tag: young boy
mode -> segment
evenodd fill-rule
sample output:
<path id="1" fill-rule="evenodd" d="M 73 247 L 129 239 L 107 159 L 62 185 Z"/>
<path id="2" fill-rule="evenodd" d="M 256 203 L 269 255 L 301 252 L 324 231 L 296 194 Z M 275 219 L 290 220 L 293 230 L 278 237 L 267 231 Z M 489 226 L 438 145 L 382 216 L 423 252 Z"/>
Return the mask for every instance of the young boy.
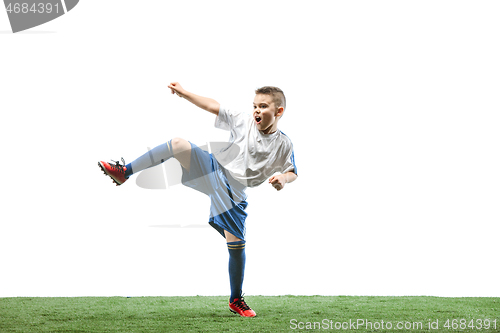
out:
<path id="1" fill-rule="evenodd" d="M 278 87 L 263 87 L 256 90 L 253 106 L 253 115 L 235 112 L 222 106 L 215 100 L 199 96 L 185 90 L 178 82 L 168 85 L 172 92 L 201 108 L 216 115 L 215 127 L 230 131 L 230 141 L 227 146 L 212 154 L 183 139 L 175 138 L 151 150 L 127 165 L 112 164 L 101 161 L 97 163 L 104 173 L 112 178 L 117 186 L 122 184 L 133 174 L 150 167 L 160 164 L 173 157 L 180 162 L 182 169 L 182 184 L 204 193 L 210 197 L 211 205 L 209 222 L 226 240 L 229 253 L 229 271 L 231 292 L 229 307 L 231 311 L 245 317 L 253 317 L 257 314 L 247 305 L 242 296 L 242 288 L 245 266 L 245 226 L 247 199 L 245 192 L 246 187 L 256 187 L 267 180 L 278 191 L 282 190 L 286 184 L 294 181 L 297 177 L 291 140 L 278 129 L 278 123 L 286 108 L 285 96 Z M 281 173 L 273 176 L 277 172 Z"/>

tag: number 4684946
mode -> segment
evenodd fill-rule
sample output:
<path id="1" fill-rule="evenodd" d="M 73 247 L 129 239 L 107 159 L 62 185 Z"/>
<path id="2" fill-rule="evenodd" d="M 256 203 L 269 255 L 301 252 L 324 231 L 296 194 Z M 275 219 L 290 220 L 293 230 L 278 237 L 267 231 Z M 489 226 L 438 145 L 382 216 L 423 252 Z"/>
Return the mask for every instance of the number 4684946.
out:
<path id="1" fill-rule="evenodd" d="M 59 13 L 59 2 L 54 5 L 50 3 L 35 3 L 30 6 L 28 3 L 9 3 L 6 9 L 8 13 L 14 13 L 16 14 L 21 13 L 25 14 L 30 13 L 38 14 L 47 13 L 52 13 L 53 10 L 55 13 Z"/>

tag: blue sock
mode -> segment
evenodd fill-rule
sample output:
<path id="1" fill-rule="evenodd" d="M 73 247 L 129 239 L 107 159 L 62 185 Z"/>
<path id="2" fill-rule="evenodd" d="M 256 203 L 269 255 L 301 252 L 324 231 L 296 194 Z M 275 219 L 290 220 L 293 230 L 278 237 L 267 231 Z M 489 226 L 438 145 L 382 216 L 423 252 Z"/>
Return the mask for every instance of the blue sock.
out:
<path id="1" fill-rule="evenodd" d="M 229 269 L 230 283 L 231 291 L 230 302 L 233 302 L 235 298 L 240 298 L 242 293 L 242 286 L 244 277 L 245 263 L 246 258 L 245 253 L 245 241 L 238 241 L 236 242 L 227 242 L 229 253 Z"/>
<path id="2" fill-rule="evenodd" d="M 129 178 L 133 173 L 132 167 L 130 162 L 129 164 L 126 165 L 125 176 L 127 178 Z"/>
<path id="3" fill-rule="evenodd" d="M 171 140 L 167 142 L 154 148 L 141 156 L 132 162 L 126 165 L 125 177 L 128 178 L 134 173 L 136 173 L 148 168 L 152 167 L 164 162 L 173 157 L 173 151 L 171 143 Z"/>

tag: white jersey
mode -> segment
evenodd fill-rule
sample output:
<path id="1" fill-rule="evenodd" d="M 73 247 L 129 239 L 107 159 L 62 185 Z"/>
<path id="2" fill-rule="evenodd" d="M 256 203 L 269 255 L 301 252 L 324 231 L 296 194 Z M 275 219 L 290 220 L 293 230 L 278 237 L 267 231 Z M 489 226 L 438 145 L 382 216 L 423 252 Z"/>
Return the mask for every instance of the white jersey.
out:
<path id="1" fill-rule="evenodd" d="M 215 122 L 215 127 L 226 130 L 231 132 L 229 144 L 218 151 L 214 151 L 213 155 L 222 166 L 230 172 L 231 176 L 242 184 L 248 187 L 254 187 L 260 185 L 277 172 L 284 173 L 291 171 L 298 172 L 295 166 L 292 142 L 285 134 L 278 130 L 271 134 L 263 134 L 258 130 L 251 114 L 239 113 L 225 108 L 221 105 L 218 115 Z"/>

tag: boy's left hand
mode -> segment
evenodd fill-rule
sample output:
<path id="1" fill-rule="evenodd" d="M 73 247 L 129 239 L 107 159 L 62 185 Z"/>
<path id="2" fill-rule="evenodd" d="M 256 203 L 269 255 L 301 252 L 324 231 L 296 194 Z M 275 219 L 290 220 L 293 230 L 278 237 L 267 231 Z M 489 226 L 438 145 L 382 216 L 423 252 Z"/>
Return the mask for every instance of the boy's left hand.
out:
<path id="1" fill-rule="evenodd" d="M 283 174 L 279 175 L 277 175 L 270 178 L 269 181 L 269 182 L 275 189 L 279 191 L 284 188 L 284 187 L 286 183 L 286 176 Z"/>

